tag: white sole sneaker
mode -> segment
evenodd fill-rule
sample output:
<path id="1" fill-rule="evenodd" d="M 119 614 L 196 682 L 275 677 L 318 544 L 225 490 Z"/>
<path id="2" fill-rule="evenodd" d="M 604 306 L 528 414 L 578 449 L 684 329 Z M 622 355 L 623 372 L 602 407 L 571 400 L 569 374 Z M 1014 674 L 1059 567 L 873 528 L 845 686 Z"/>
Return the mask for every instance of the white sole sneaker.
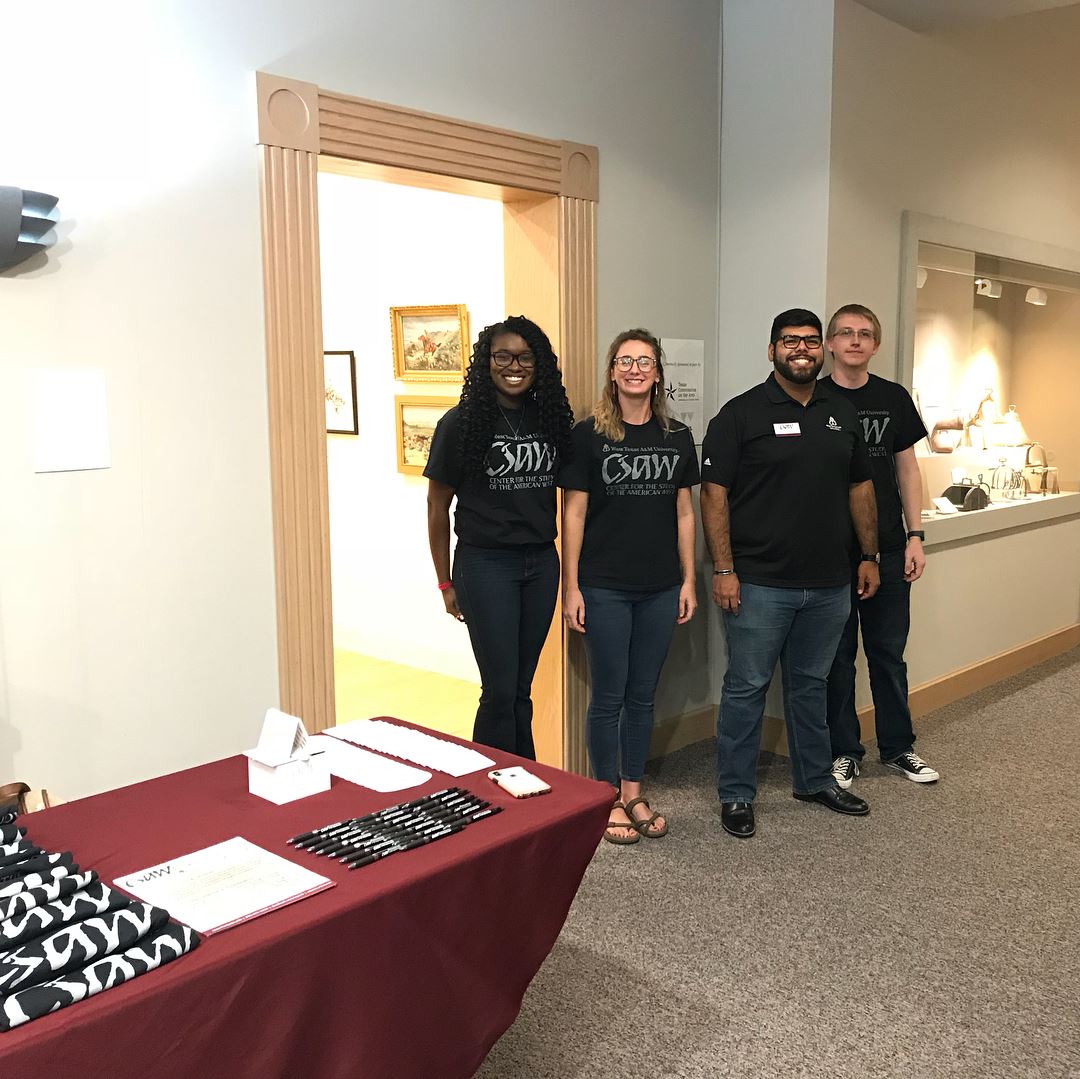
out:
<path id="1" fill-rule="evenodd" d="M 841 772 L 837 771 L 832 772 L 833 779 L 840 788 L 844 790 L 848 790 L 852 787 L 854 779 L 860 775 L 860 768 L 858 762 L 853 761 L 854 765 L 854 774 L 849 778 L 845 777 Z"/>
<path id="2" fill-rule="evenodd" d="M 940 774 L 927 766 L 926 770 L 918 773 L 912 772 L 892 762 L 884 763 L 884 767 L 903 776 L 909 780 L 916 783 L 932 783 L 937 782 L 940 778 Z"/>

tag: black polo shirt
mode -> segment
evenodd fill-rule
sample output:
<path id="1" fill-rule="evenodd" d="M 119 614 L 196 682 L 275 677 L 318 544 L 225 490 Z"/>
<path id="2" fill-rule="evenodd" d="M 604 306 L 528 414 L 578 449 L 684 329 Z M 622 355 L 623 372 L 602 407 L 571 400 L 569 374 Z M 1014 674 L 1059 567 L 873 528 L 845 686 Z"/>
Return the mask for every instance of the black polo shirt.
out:
<path id="1" fill-rule="evenodd" d="M 852 527 L 849 504 L 849 486 L 872 478 L 869 462 L 855 409 L 847 402 L 816 387 L 806 407 L 787 395 L 771 373 L 767 381 L 728 401 L 710 423 L 702 447 L 702 482 L 723 485 L 728 491 L 731 544 L 736 571 L 743 582 L 776 587 L 834 587 L 851 582 L 849 541 Z"/>

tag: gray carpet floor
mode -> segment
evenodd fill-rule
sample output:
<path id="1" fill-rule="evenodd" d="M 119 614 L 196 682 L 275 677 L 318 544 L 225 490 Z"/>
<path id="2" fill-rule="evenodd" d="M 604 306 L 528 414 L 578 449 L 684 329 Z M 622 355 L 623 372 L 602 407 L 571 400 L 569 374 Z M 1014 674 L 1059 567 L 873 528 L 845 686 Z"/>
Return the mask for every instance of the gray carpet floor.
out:
<path id="1" fill-rule="evenodd" d="M 722 833 L 713 784 L 713 743 L 698 743 L 656 763 L 646 791 L 671 822 L 669 836 L 623 849 L 601 843 L 554 950 L 526 994 L 521 1013 L 476 1074 L 484 1079 L 599 1077 L 937 1077 L 1080 1079 L 1080 648 L 922 719 L 917 749 L 943 775 L 940 783 L 923 786 L 882 770 L 870 745 L 865 770 L 853 789 L 873 806 L 868 818 L 847 818 L 791 798 L 787 759 L 762 756 L 755 838 L 741 841 Z"/>

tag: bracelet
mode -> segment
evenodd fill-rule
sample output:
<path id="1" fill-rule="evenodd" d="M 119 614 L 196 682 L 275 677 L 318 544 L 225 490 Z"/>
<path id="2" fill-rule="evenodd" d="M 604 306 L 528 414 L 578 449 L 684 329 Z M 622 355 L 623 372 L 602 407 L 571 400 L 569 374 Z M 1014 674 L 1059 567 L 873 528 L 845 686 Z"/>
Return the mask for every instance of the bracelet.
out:
<path id="1" fill-rule="evenodd" d="M 453 587 L 452 581 L 447 581 L 438 583 L 438 589 L 442 592 L 446 591 Z"/>
<path id="2" fill-rule="evenodd" d="M 735 574 L 735 569 L 729 569 L 721 570 L 713 569 L 713 576 L 722 575 L 731 575 Z"/>
<path id="3" fill-rule="evenodd" d="M 925 541 L 925 530 L 912 530 L 907 532 L 907 539 L 917 538 L 921 541 Z"/>

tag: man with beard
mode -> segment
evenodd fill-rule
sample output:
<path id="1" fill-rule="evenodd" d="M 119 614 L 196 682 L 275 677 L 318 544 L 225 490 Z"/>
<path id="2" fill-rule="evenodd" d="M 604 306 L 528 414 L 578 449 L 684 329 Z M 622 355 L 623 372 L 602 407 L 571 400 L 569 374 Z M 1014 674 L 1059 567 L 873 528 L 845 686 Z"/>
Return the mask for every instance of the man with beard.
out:
<path id="1" fill-rule="evenodd" d="M 868 457 L 855 409 L 815 383 L 824 359 L 821 321 L 808 309 L 784 311 L 773 320 L 768 355 L 775 369 L 765 382 L 728 401 L 710 424 L 702 446 L 702 516 L 706 541 L 714 564 L 713 597 L 721 609 L 729 657 L 717 723 L 717 783 L 723 828 L 739 838 L 755 834 L 756 769 L 766 694 L 778 659 L 781 663 L 785 715 L 795 797 L 853 817 L 867 814 L 870 806 L 836 784 L 826 716 L 826 681 L 850 608 L 850 536 L 853 525 L 861 548 L 856 589 L 859 600 L 869 599 L 878 588 L 876 505 Z"/>

